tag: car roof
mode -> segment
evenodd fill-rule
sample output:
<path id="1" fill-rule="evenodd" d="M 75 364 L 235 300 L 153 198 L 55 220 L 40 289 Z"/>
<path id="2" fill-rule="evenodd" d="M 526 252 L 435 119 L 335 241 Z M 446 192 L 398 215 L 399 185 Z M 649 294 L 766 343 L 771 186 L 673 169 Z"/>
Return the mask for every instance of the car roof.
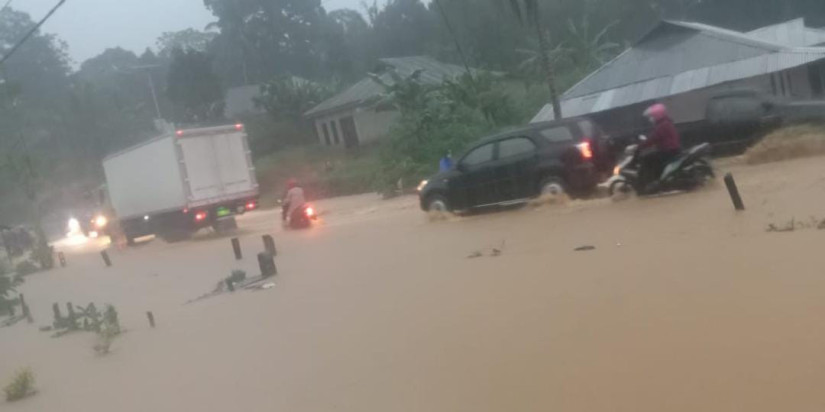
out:
<path id="1" fill-rule="evenodd" d="M 552 121 L 533 123 L 526 126 L 516 128 L 507 130 L 494 135 L 487 136 L 480 139 L 473 144 L 473 147 L 495 141 L 510 137 L 519 136 L 532 131 L 544 129 L 549 127 L 566 126 L 572 124 L 576 124 L 581 121 L 591 121 L 590 119 L 583 117 L 577 117 L 556 121 Z"/>

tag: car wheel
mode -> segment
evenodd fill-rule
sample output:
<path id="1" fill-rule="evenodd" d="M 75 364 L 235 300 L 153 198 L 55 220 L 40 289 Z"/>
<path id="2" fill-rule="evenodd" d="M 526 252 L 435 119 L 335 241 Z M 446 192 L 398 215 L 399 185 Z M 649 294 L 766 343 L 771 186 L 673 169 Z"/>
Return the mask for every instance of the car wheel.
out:
<path id="1" fill-rule="evenodd" d="M 448 202 L 443 196 L 439 195 L 433 195 L 428 198 L 427 205 L 427 211 L 445 212 L 449 212 L 450 208 Z"/>
<path id="2" fill-rule="evenodd" d="M 560 196 L 566 194 L 565 186 L 563 180 L 557 177 L 548 177 L 543 180 L 540 186 L 540 196 Z"/>

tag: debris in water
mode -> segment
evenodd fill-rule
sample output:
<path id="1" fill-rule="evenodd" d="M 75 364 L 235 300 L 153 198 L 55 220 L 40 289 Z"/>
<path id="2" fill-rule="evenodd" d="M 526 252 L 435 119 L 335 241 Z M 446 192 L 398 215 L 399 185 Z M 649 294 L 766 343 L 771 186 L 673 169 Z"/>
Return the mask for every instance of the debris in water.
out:
<path id="1" fill-rule="evenodd" d="M 266 283 L 261 286 L 262 289 L 270 289 L 274 287 L 275 287 L 275 283 L 271 282 L 267 283 Z"/>
<path id="2" fill-rule="evenodd" d="M 499 249 L 493 248 L 491 252 L 491 256 L 494 257 L 500 256 L 502 253 L 503 252 Z"/>
<path id="3" fill-rule="evenodd" d="M 472 259 L 482 257 L 483 255 L 484 254 L 480 251 L 476 251 L 466 257 L 469 259 Z"/>
<path id="4" fill-rule="evenodd" d="M 596 249 L 596 247 L 594 246 L 587 245 L 585 246 L 581 246 L 573 250 L 578 251 L 591 251 Z"/>

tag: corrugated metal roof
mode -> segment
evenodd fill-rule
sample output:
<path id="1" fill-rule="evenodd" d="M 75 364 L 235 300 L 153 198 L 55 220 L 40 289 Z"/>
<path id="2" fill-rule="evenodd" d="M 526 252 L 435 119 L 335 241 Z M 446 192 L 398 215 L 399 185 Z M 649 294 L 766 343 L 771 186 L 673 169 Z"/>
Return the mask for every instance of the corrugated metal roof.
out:
<path id="1" fill-rule="evenodd" d="M 780 50 L 782 46 L 752 39 L 742 34 L 697 23 L 675 22 L 665 21 L 633 47 L 574 86 L 563 95 L 565 99 L 579 97 L 647 80 L 676 75 L 682 72 L 745 59 Z"/>
<path id="2" fill-rule="evenodd" d="M 699 69 L 689 70 L 674 76 L 667 76 L 628 85 L 614 89 L 589 95 L 562 100 L 562 110 L 565 117 L 575 117 L 658 99 L 727 82 L 768 74 L 789 69 L 825 59 L 825 48 L 812 49 L 797 49 L 777 52 L 742 60 Z M 537 114 L 531 122 L 548 121 L 554 118 L 552 106 L 548 104 Z"/>
<path id="3" fill-rule="evenodd" d="M 804 18 L 799 18 L 793 20 L 762 28 L 746 33 L 747 36 L 770 42 L 792 47 L 809 47 L 825 43 L 825 30 L 807 27 Z"/>
<path id="4" fill-rule="evenodd" d="M 426 84 L 440 84 L 445 80 L 459 77 L 467 71 L 459 66 L 440 62 L 428 56 L 413 56 L 409 57 L 387 58 L 379 59 L 381 72 L 380 79 L 387 84 L 392 84 L 393 80 L 387 71 L 393 68 L 401 77 L 407 77 L 420 70 L 422 82 Z M 367 77 L 340 93 L 327 100 L 305 113 L 306 117 L 316 117 L 336 111 L 352 108 L 371 103 L 385 92 L 384 87 L 377 83 L 372 78 Z"/>
<path id="5" fill-rule="evenodd" d="M 825 30 L 805 28 L 803 19 L 771 26 L 747 34 L 698 23 L 671 21 L 665 21 L 645 36 L 634 46 L 574 86 L 563 95 L 562 108 L 565 116 L 579 116 L 648 101 L 728 82 L 785 70 L 825 58 L 825 48 L 803 47 L 793 44 L 779 44 L 769 40 L 784 40 L 797 43 L 804 36 L 804 46 L 810 46 L 809 42 L 820 40 L 819 35 L 825 37 Z M 553 119 L 552 106 L 546 105 L 532 121 L 545 121 Z"/>

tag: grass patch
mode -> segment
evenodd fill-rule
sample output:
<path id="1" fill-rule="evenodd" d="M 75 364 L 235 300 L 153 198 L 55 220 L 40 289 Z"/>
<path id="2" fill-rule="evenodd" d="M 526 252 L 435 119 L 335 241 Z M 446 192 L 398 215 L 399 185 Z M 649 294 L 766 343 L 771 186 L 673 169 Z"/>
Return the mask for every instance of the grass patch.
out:
<path id="1" fill-rule="evenodd" d="M 744 157 L 747 164 L 760 164 L 825 154 L 825 126 L 807 124 L 787 127 L 780 129 L 769 134 L 746 152 Z"/>
<path id="2" fill-rule="evenodd" d="M 287 180 L 294 177 L 305 190 L 309 199 L 317 199 L 366 193 L 374 191 L 380 168 L 380 145 L 371 145 L 349 150 L 312 146 L 297 147 L 283 150 L 255 160 L 256 169 L 261 192 L 261 206 L 266 207 L 274 207 L 285 192 Z"/>
<path id="3" fill-rule="evenodd" d="M 12 379 L 12 380 L 4 389 L 7 402 L 12 402 L 20 400 L 33 395 L 37 392 L 34 387 L 35 381 L 34 374 L 30 368 L 26 368 L 17 372 Z"/>

